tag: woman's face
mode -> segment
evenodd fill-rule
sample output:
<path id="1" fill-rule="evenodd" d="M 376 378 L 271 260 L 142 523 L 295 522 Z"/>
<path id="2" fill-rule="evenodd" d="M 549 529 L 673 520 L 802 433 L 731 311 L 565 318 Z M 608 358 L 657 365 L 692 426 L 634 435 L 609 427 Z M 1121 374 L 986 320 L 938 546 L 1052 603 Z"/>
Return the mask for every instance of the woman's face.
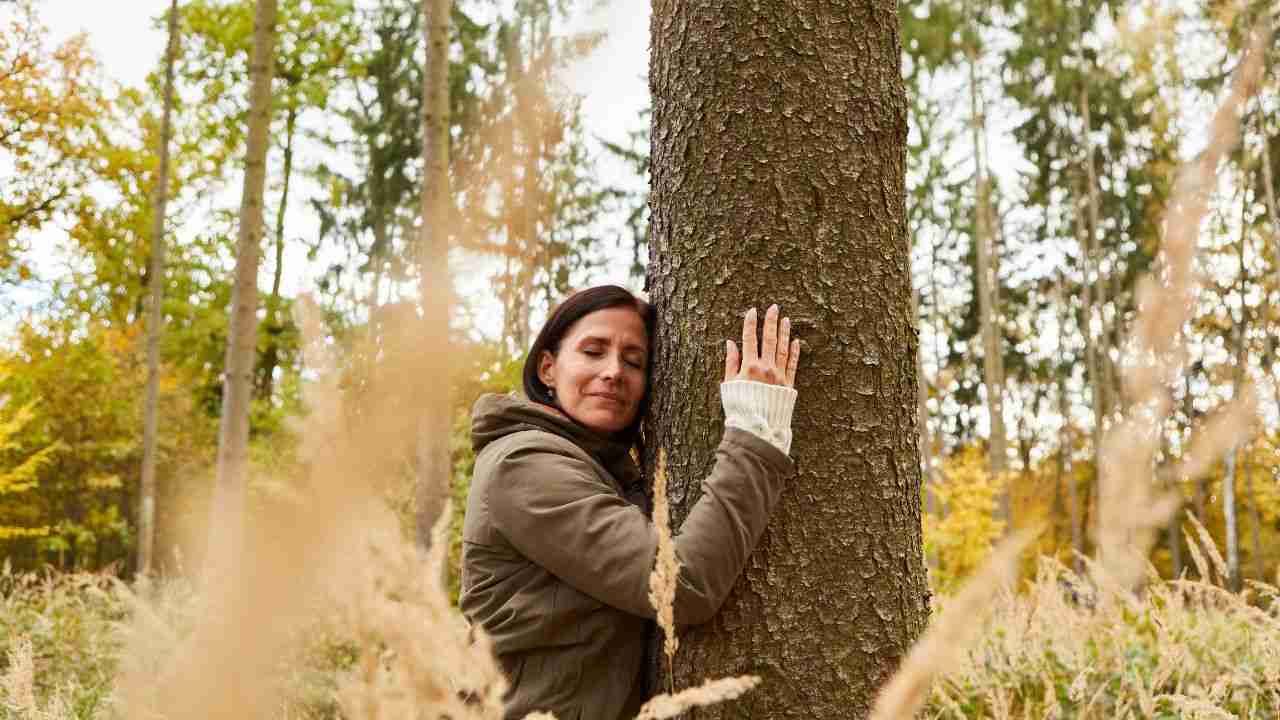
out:
<path id="1" fill-rule="evenodd" d="M 562 339 L 556 354 L 544 351 L 539 366 L 539 378 L 553 391 L 561 409 L 578 423 L 600 434 L 611 434 L 626 429 L 636 417 L 645 392 L 648 351 L 648 339 L 643 319 L 633 308 L 618 307 L 599 310 L 584 316 L 572 325 Z"/>

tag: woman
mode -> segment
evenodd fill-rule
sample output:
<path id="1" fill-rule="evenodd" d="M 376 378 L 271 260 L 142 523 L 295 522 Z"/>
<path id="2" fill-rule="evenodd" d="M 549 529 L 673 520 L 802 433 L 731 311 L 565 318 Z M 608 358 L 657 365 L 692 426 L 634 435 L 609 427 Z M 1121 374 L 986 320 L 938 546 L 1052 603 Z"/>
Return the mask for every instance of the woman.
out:
<path id="1" fill-rule="evenodd" d="M 561 720 L 631 718 L 643 702 L 645 623 L 656 614 L 646 597 L 658 539 L 645 508 L 641 476 L 631 453 L 641 442 L 640 424 L 650 401 L 649 375 L 655 314 L 652 307 L 618 286 L 600 286 L 572 295 L 553 312 L 530 349 L 523 376 L 525 397 L 485 395 L 473 409 L 472 435 L 477 458 L 463 528 L 462 612 L 487 631 L 511 684 L 506 707 L 507 718 L 521 718 L 533 711 L 551 711 Z M 697 624 L 712 618 L 741 572 L 793 467 L 788 455 L 799 342 L 790 340 L 790 322 L 772 305 L 764 317 L 763 342 L 757 345 L 757 315 L 752 308 L 744 319 L 742 352 L 728 340 L 721 394 L 727 425 L 713 468 L 675 543 L 683 567 L 673 609 L 678 624 Z"/>

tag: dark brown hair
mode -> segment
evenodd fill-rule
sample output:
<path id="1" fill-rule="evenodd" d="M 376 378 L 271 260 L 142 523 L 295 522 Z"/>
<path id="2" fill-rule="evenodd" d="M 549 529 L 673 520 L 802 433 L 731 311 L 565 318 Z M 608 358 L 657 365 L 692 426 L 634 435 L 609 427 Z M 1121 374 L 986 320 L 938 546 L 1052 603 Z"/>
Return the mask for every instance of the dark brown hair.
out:
<path id="1" fill-rule="evenodd" d="M 614 285 L 602 285 L 579 291 L 565 299 L 554 309 L 541 329 L 529 350 L 523 369 L 523 386 L 526 397 L 531 401 L 558 408 L 557 401 L 537 373 L 543 351 L 556 355 L 563 339 L 577 321 L 593 312 L 620 307 L 633 308 L 644 322 L 648 343 L 645 388 L 636 417 L 630 425 L 619 434 L 622 438 L 638 446 L 640 442 L 640 426 L 650 404 L 650 377 L 656 315 L 652 305 L 638 298 L 627 289 Z"/>

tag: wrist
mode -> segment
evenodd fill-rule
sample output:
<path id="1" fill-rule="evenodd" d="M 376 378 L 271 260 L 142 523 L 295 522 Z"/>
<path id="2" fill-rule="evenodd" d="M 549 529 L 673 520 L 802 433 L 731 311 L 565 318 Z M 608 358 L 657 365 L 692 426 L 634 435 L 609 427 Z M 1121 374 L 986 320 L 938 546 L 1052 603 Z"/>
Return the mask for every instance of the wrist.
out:
<path id="1" fill-rule="evenodd" d="M 793 388 L 746 380 L 732 380 L 720 384 L 721 397 L 726 419 L 726 426 L 744 429 L 772 443 L 785 453 L 789 453 L 791 441 L 791 421 L 797 394 Z"/>

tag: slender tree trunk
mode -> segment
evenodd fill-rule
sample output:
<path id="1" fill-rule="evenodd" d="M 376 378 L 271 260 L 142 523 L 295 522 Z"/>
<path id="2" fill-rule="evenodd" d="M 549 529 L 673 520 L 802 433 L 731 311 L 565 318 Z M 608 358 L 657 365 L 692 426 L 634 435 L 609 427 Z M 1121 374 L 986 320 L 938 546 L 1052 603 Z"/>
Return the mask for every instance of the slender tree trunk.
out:
<path id="1" fill-rule="evenodd" d="M 1181 578 L 1184 569 L 1181 542 L 1182 544 L 1181 532 L 1185 503 L 1178 476 L 1168 472 L 1165 476 L 1165 490 L 1176 495 L 1179 502 L 1177 507 L 1171 515 L 1166 526 L 1166 543 L 1170 551 L 1171 573 L 1172 578 Z M 1162 457 L 1167 461 L 1171 455 L 1167 432 L 1162 432 Z"/>
<path id="2" fill-rule="evenodd" d="M 148 375 L 145 400 L 143 454 L 141 473 L 137 571 L 143 575 L 150 575 L 154 568 L 156 483 L 160 341 L 164 324 L 163 305 L 165 278 L 165 222 L 168 195 L 172 108 L 174 101 L 174 76 L 179 32 L 177 0 L 171 0 L 168 23 L 169 36 L 165 64 L 165 79 L 158 167 L 153 214 L 152 241 L 149 269 L 150 301 L 148 310 L 147 361 Z"/>
<path id="3" fill-rule="evenodd" d="M 1089 224 L 1085 214 L 1087 209 L 1087 192 L 1077 180 L 1074 220 L 1074 226 L 1083 267 L 1081 286 L 1081 328 L 1086 364 L 1086 383 L 1092 393 L 1091 404 L 1094 423 L 1089 443 L 1093 471 L 1090 476 L 1095 483 L 1101 468 L 1100 456 L 1103 416 L 1100 397 L 1099 355 L 1096 341 L 1093 334 L 1093 262 L 1090 255 Z M 1087 499 L 1091 493 L 1091 481 L 1086 481 L 1084 503 L 1077 506 L 1081 512 L 1074 530 L 1077 551 L 1083 553 L 1084 548 L 1084 529 L 1087 525 L 1086 518 Z M 1077 557 L 1077 570 L 1082 570 L 1082 560 Z"/>
<path id="4" fill-rule="evenodd" d="M 1195 412 L 1193 396 L 1191 392 L 1190 373 L 1183 376 L 1184 389 L 1183 398 L 1183 414 L 1187 424 L 1184 430 L 1181 444 L 1183 453 L 1187 453 L 1187 445 L 1190 439 L 1190 429 L 1193 425 Z M 1204 478 L 1202 474 L 1194 479 L 1194 494 L 1193 499 L 1196 519 L 1202 523 L 1207 523 L 1207 495 Z"/>
<path id="5" fill-rule="evenodd" d="M 382 290 L 384 255 L 387 244 L 388 233 L 386 219 L 380 215 L 373 224 L 374 242 L 370 254 L 370 263 L 373 277 L 367 303 L 370 331 L 374 332 L 375 317 L 379 306 Z"/>
<path id="6" fill-rule="evenodd" d="M 256 356 L 258 291 L 257 282 L 263 231 L 263 200 L 271 107 L 271 82 L 273 71 L 277 0 L 257 0 L 250 72 L 251 82 L 245 167 L 239 223 L 235 275 L 230 313 L 220 424 L 215 505 L 210 537 L 212 551 L 220 540 L 230 545 L 228 557 L 235 558 L 243 541 L 250 412 Z"/>
<path id="7" fill-rule="evenodd" d="M 296 109 L 290 108 L 286 116 L 286 142 L 283 157 L 283 172 L 281 197 L 276 214 L 274 241 L 274 262 L 271 294 L 267 303 L 268 344 L 264 351 L 260 393 L 262 398 L 271 399 L 274 391 L 274 372 L 279 362 L 279 335 L 283 330 L 280 319 L 280 291 L 282 282 L 285 239 L 285 222 L 287 211 L 292 170 L 297 113 Z"/>
<path id="8" fill-rule="evenodd" d="M 933 484 L 934 475 L 933 462 L 933 446 L 929 423 L 928 397 L 929 392 L 922 361 L 923 345 L 917 347 L 915 362 L 917 381 L 917 388 L 919 439 L 919 453 L 921 458 L 922 476 L 925 487 L 926 512 L 931 515 L 937 512 L 937 501 Z M 916 324 L 920 324 L 918 294 L 913 291 L 912 298 L 912 317 Z"/>
<path id="9" fill-rule="evenodd" d="M 1233 449 L 1226 457 L 1224 478 L 1222 487 L 1223 495 L 1223 507 L 1226 538 L 1226 560 L 1228 575 L 1228 588 L 1233 591 L 1237 591 L 1240 587 L 1239 568 L 1239 551 L 1237 510 L 1235 496 L 1237 456 L 1239 450 Z"/>
<path id="10" fill-rule="evenodd" d="M 1253 561 L 1253 571 L 1255 579 L 1262 581 L 1266 581 L 1265 566 L 1261 541 L 1261 519 L 1257 495 L 1255 491 L 1251 453 L 1247 445 L 1241 449 L 1240 463 L 1250 515 L 1251 529 L 1251 553 Z"/>
<path id="11" fill-rule="evenodd" d="M 983 370 L 989 422 L 989 470 L 994 478 L 1000 479 L 1006 469 L 1007 437 L 1003 412 L 1002 342 L 998 319 L 995 266 L 996 262 L 990 203 L 990 182 L 984 156 L 985 116 L 978 88 L 976 49 L 970 48 L 968 54 L 969 83 L 975 163 L 975 230 L 973 240 L 975 246 L 978 301 L 983 348 Z M 1012 482 L 1001 495 L 1000 514 L 1008 529 L 1012 529 L 1014 522 L 1011 499 Z"/>
<path id="12" fill-rule="evenodd" d="M 1280 210 L 1277 205 L 1270 149 L 1270 138 L 1266 132 L 1265 114 L 1260 111 L 1256 114 L 1259 118 L 1260 134 L 1262 142 L 1262 176 L 1265 201 L 1271 229 L 1271 241 L 1274 246 L 1272 252 L 1272 262 L 1273 284 L 1276 290 L 1280 293 Z M 1268 374 L 1271 374 L 1271 369 L 1275 364 L 1277 350 L 1280 346 L 1276 339 L 1280 334 L 1280 323 L 1273 323 L 1269 330 L 1272 334 L 1268 341 L 1264 358 L 1266 358 Z M 1277 412 L 1280 412 L 1280 379 L 1273 376 L 1272 380 Z M 1269 299 L 1269 292 L 1263 292 L 1264 299 Z"/>
<path id="13" fill-rule="evenodd" d="M 1079 490 L 1074 471 L 1073 455 L 1074 447 L 1067 384 L 1069 373 L 1058 372 L 1057 393 L 1058 410 L 1063 422 L 1060 438 L 1059 462 L 1060 472 L 1065 479 L 1071 534 L 1071 544 L 1072 552 L 1071 565 L 1077 573 L 1083 572 L 1084 538 Z M 1065 291 L 1067 280 L 1063 272 L 1055 290 L 1057 306 L 1062 310 L 1059 320 L 1059 354 L 1065 357 L 1067 330 L 1071 323 L 1071 314 Z"/>
<path id="14" fill-rule="evenodd" d="M 878 0 L 853 5 L 801 0 L 762 0 L 756 3 L 655 1 L 651 20 L 652 148 L 652 240 L 648 282 L 659 317 L 645 465 L 651 478 L 659 447 L 665 451 L 677 526 L 695 500 L 723 431 L 717 384 L 723 365 L 724 340 L 740 332 L 742 311 L 776 301 L 793 320 L 793 334 L 804 342 L 792 454 L 799 468 L 735 590 L 713 622 L 688 630 L 675 661 L 675 686 L 688 687 L 708 678 L 754 672 L 764 684 L 731 705 L 696 712 L 696 718 L 860 718 L 924 626 L 929 601 L 922 552 L 915 360 L 904 179 L 907 108 L 901 77 L 897 2 Z"/>
<path id="15" fill-rule="evenodd" d="M 1100 204 L 1092 138 L 1091 107 L 1087 83 L 1081 87 L 1080 105 L 1084 123 L 1083 145 L 1085 149 L 1086 195 L 1088 214 L 1088 246 L 1082 250 L 1088 254 L 1092 277 L 1085 280 L 1093 292 L 1091 311 L 1087 318 L 1089 329 L 1089 341 L 1094 347 L 1094 359 L 1098 371 L 1092 378 L 1097 426 L 1095 430 L 1095 465 L 1100 468 L 1099 457 L 1102 433 L 1105 429 L 1105 419 L 1110 415 L 1111 373 L 1111 361 L 1106 332 L 1107 287 L 1102 268 L 1103 257 L 1100 246 Z M 1095 338 L 1093 332 L 1094 308 L 1099 322 L 1101 333 Z"/>
<path id="16" fill-rule="evenodd" d="M 424 76 L 424 178 L 421 201 L 422 231 L 418 251 L 420 294 L 423 311 L 423 338 L 430 338 L 430 351 L 423 354 L 427 361 L 426 376 L 441 379 L 424 410 L 418 450 L 417 517 L 419 545 L 424 548 L 429 544 L 431 527 L 448 497 L 452 473 L 449 448 L 451 364 L 449 317 L 452 293 L 448 268 L 450 205 L 449 154 L 449 87 L 448 83 L 450 0 L 422 0 L 427 61 Z"/>
<path id="17" fill-rule="evenodd" d="M 1241 305 L 1241 318 L 1235 329 L 1235 362 L 1232 385 L 1232 398 L 1239 399 L 1247 372 L 1247 338 L 1250 320 L 1247 302 L 1248 269 L 1245 262 L 1245 249 L 1248 232 L 1248 217 L 1249 191 L 1246 166 L 1244 174 L 1246 180 L 1241 189 L 1240 231 L 1237 244 L 1239 284 L 1237 290 Z M 1241 467 L 1241 449 L 1238 444 L 1227 456 L 1223 487 L 1223 501 L 1226 530 L 1227 561 L 1230 589 L 1237 591 L 1241 588 L 1241 575 L 1239 559 L 1239 542 L 1237 492 Z"/>

